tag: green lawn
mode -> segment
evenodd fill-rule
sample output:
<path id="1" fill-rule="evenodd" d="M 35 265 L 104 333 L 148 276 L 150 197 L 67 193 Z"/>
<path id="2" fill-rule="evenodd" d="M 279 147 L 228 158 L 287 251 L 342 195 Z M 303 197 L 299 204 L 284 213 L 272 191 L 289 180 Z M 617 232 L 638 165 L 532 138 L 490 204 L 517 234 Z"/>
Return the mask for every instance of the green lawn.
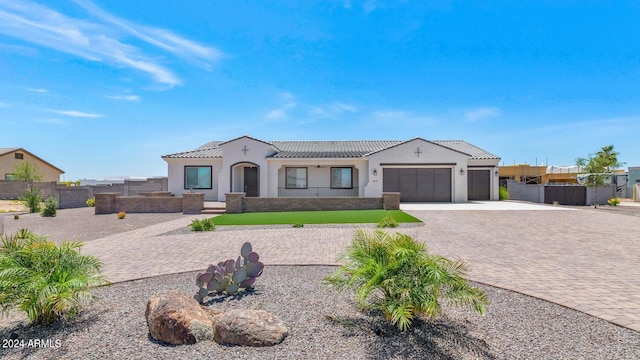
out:
<path id="1" fill-rule="evenodd" d="M 387 213 L 391 213 L 394 219 L 399 223 L 421 222 L 420 220 L 400 210 L 343 210 L 339 211 L 310 211 L 288 212 L 273 212 L 230 214 L 224 214 L 214 218 L 214 225 L 258 225 L 281 224 L 330 224 L 353 223 L 378 223 Z"/>

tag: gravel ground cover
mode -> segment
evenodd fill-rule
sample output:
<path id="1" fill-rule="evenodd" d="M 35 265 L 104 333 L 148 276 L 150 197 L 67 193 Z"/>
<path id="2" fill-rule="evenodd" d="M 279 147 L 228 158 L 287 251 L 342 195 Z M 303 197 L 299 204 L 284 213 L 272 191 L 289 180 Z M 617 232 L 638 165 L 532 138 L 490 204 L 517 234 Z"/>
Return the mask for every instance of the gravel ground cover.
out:
<path id="1" fill-rule="evenodd" d="M 34 339 L 48 340 L 53 347 L 0 348 L 0 358 L 7 359 L 184 359 L 188 358 L 229 359 L 611 359 L 640 359 L 640 334 L 570 309 L 516 293 L 476 283 L 487 293 L 491 302 L 486 317 L 467 311 L 447 309 L 446 315 L 433 323 L 419 321 L 414 329 L 405 334 L 400 333 L 377 315 L 362 313 L 355 308 L 351 294 L 336 295 L 322 286 L 321 279 L 330 274 L 334 267 L 310 266 L 270 266 L 257 281 L 255 292 L 238 298 L 218 298 L 208 302 L 207 306 L 226 309 L 235 308 L 263 309 L 280 317 L 289 327 L 289 336 L 279 345 L 266 348 L 222 346 L 210 341 L 181 347 L 164 345 L 150 338 L 144 317 L 146 303 L 152 294 L 171 289 L 195 293 L 195 273 L 175 274 L 116 284 L 96 290 L 102 299 L 92 304 L 73 322 L 59 321 L 52 327 L 28 326 L 25 319 L 5 318 L 0 328 L 0 340 L 6 343 L 5 339 L 24 340 L 25 344 Z"/>
<path id="2" fill-rule="evenodd" d="M 50 240 L 58 242 L 65 240 L 71 240 L 90 241 L 107 236 L 137 229 L 156 224 L 176 219 L 184 215 L 177 213 L 156 213 L 152 214 L 146 213 L 142 214 L 130 213 L 123 219 L 118 219 L 115 214 L 94 215 L 95 209 L 87 208 L 66 209 L 58 210 L 56 217 L 43 217 L 39 214 L 20 214 L 18 220 L 13 220 L 13 214 L 5 215 L 5 233 L 11 234 L 21 228 L 26 228 L 39 235 L 48 236 Z"/>

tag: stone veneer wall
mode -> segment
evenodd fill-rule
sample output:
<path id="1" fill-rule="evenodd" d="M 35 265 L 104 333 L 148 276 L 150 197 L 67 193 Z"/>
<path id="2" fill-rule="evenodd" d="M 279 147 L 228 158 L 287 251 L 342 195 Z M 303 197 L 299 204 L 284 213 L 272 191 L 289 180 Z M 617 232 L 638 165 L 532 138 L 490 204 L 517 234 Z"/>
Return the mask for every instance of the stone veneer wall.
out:
<path id="1" fill-rule="evenodd" d="M 118 193 L 107 193 L 95 194 L 95 214 L 110 214 L 119 212 L 136 213 L 177 213 L 182 212 L 186 214 L 198 214 L 204 207 L 204 193 L 199 193 L 185 194 L 181 197 L 176 197 L 160 193 L 151 192 L 145 195 L 127 196 L 122 196 Z"/>
<path id="2" fill-rule="evenodd" d="M 400 193 L 384 193 L 382 198 L 360 197 L 281 197 L 275 198 L 245 197 L 245 193 L 228 193 L 226 196 L 226 213 L 261 212 L 300 211 L 329 210 L 360 210 L 383 209 L 392 210 L 399 209 L 400 197 Z"/>

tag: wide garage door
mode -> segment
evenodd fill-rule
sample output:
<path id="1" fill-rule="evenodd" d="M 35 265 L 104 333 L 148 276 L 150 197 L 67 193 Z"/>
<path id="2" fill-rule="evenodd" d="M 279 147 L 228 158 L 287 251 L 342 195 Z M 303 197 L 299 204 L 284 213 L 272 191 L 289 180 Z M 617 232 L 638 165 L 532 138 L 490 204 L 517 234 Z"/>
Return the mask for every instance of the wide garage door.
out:
<path id="1" fill-rule="evenodd" d="M 468 200 L 490 200 L 490 170 L 468 170 Z"/>
<path id="2" fill-rule="evenodd" d="M 385 168 L 383 171 L 383 192 L 401 192 L 401 202 L 451 202 L 452 198 L 451 193 L 451 168 Z"/>

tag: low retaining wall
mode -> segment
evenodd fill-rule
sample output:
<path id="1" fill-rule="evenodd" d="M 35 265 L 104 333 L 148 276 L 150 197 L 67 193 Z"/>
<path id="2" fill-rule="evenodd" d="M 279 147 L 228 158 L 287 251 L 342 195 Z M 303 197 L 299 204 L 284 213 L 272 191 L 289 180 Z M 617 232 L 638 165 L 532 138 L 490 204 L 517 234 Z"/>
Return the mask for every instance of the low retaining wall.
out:
<path id="1" fill-rule="evenodd" d="M 301 211 L 336 210 L 369 210 L 378 209 L 395 210 L 399 209 L 400 199 L 400 193 L 383 193 L 382 198 L 360 197 L 280 197 L 274 198 L 246 197 L 244 193 L 226 193 L 226 213 L 263 212 Z"/>
<path id="2" fill-rule="evenodd" d="M 204 209 L 204 193 L 186 193 L 181 197 L 174 197 L 170 193 L 162 192 L 156 192 L 138 196 L 123 196 L 118 193 L 107 193 L 95 194 L 95 214 L 110 214 L 119 212 L 136 213 L 171 213 L 198 214 Z"/>

